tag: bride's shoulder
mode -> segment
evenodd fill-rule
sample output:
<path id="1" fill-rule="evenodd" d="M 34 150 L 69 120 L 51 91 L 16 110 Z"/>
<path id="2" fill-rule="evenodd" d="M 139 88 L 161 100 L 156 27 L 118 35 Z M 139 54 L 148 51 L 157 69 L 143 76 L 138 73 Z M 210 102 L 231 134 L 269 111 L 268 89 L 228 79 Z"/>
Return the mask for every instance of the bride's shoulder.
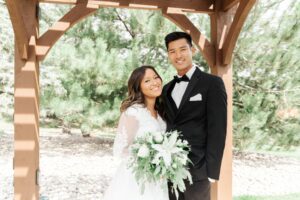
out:
<path id="1" fill-rule="evenodd" d="M 138 116 L 144 108 L 145 107 L 141 104 L 134 104 L 130 106 L 123 112 L 127 115 L 130 116 Z"/>

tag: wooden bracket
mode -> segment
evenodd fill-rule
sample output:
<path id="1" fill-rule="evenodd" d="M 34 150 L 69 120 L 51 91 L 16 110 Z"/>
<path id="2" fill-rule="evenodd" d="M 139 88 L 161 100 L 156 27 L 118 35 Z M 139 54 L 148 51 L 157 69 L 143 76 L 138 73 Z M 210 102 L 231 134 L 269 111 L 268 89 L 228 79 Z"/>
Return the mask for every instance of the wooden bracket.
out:
<path id="1" fill-rule="evenodd" d="M 37 42 L 36 53 L 39 61 L 43 61 L 46 56 L 55 43 L 60 39 L 63 34 L 79 21 L 92 14 L 96 12 L 98 8 L 98 6 L 92 5 L 87 4 L 88 0 L 85 0 L 85 3 L 80 3 L 75 6 L 67 13 L 46 32 L 39 38 Z"/>
<path id="2" fill-rule="evenodd" d="M 255 4 L 256 0 L 242 0 L 239 5 L 228 33 L 225 39 L 224 44 L 222 47 L 222 63 L 225 65 L 230 63 L 232 58 L 233 51 L 237 41 L 238 37 L 246 19 L 250 11 L 254 4 Z"/>

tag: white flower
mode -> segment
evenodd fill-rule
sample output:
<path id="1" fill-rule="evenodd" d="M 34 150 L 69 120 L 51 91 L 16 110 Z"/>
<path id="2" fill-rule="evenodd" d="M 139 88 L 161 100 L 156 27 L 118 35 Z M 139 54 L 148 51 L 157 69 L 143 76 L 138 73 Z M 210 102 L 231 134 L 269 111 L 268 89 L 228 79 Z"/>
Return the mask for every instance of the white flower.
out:
<path id="1" fill-rule="evenodd" d="M 144 158 L 148 157 L 150 152 L 149 151 L 149 147 L 148 149 L 147 145 L 143 144 L 145 145 L 143 145 L 139 148 L 137 156 L 143 158 Z"/>
<path id="2" fill-rule="evenodd" d="M 185 155 L 184 157 L 179 157 L 178 160 L 180 163 L 184 165 L 187 164 L 187 160 L 188 162 L 187 158 L 188 159 Z"/>
<path id="3" fill-rule="evenodd" d="M 180 152 L 180 150 L 176 145 L 177 137 L 178 135 L 176 134 L 172 134 L 169 138 L 164 140 L 162 144 L 156 144 L 152 145 L 153 148 L 159 152 L 155 155 L 154 161 L 155 160 L 159 160 L 160 157 L 162 157 L 167 167 L 171 165 L 172 159 L 172 154 L 176 154 L 174 153 Z"/>
<path id="4" fill-rule="evenodd" d="M 160 143 L 163 141 L 163 137 L 161 132 L 154 132 L 153 134 L 154 140 L 155 142 Z"/>
<path id="5" fill-rule="evenodd" d="M 177 168 L 177 164 L 175 163 L 173 163 L 172 166 L 172 168 L 175 168 L 173 169 Z"/>
<path id="6" fill-rule="evenodd" d="M 150 132 L 146 134 L 146 141 L 150 143 L 152 143 L 153 139 L 153 136 Z"/>

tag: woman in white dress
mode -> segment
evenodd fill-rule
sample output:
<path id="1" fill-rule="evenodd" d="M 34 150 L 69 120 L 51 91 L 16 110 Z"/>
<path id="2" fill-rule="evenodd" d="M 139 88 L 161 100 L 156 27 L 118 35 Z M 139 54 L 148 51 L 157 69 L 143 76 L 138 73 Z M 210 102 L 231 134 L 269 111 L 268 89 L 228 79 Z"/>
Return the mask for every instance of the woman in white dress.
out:
<path id="1" fill-rule="evenodd" d="M 168 193 L 167 184 L 166 180 L 159 183 L 150 182 L 145 184 L 145 190 L 142 194 L 140 185 L 137 182 L 130 168 L 128 168 L 128 162 L 130 154 L 130 146 L 136 138 L 148 132 L 166 131 L 166 124 L 162 118 L 162 109 L 158 98 L 161 94 L 162 90 L 162 79 L 152 66 L 141 66 L 133 71 L 128 81 L 128 97 L 122 102 L 121 109 L 121 114 L 113 149 L 114 156 L 116 156 L 121 159 L 121 162 L 116 172 L 116 173 L 104 195 L 104 200 L 169 200 Z"/>

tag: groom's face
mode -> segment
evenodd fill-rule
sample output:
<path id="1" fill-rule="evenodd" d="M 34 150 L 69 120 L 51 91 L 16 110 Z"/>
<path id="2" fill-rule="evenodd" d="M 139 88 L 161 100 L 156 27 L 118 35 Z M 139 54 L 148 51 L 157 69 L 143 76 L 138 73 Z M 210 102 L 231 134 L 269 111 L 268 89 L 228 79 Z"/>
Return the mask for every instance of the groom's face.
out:
<path id="1" fill-rule="evenodd" d="M 184 75 L 192 66 L 192 58 L 194 54 L 195 50 L 194 48 L 190 46 L 185 38 L 183 38 L 170 42 L 168 45 L 168 56 L 169 60 L 171 63 L 176 69 L 179 75 Z"/>

